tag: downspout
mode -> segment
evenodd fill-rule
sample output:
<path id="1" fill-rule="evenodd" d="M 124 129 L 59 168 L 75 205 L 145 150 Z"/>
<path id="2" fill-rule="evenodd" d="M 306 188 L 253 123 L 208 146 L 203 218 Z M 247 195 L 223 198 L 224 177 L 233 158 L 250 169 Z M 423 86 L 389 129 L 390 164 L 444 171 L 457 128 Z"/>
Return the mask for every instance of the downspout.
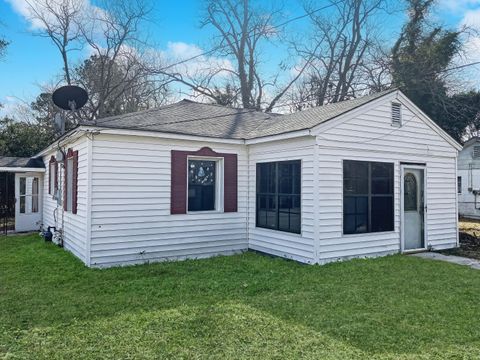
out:
<path id="1" fill-rule="evenodd" d="M 93 161 L 92 163 L 93 155 L 93 147 L 94 135 L 91 139 L 87 135 L 87 188 L 86 211 L 86 242 L 85 249 L 86 247 L 85 261 L 87 266 L 90 267 L 91 265 L 91 247 L 92 227 L 91 223 L 92 205 L 92 175 Z"/>
<path id="2" fill-rule="evenodd" d="M 458 184 L 458 151 L 456 152 L 455 163 L 455 189 L 456 199 L 455 203 L 456 215 L 456 246 L 459 247 L 459 221 L 458 216 L 459 218 L 458 209 L 458 188 L 457 190 Z"/>
<path id="3" fill-rule="evenodd" d="M 320 233 L 319 226 L 320 228 L 319 219 L 319 208 L 320 204 L 319 193 L 320 195 L 319 188 L 319 146 L 317 143 L 317 138 L 318 137 L 314 136 L 314 150 L 313 154 L 314 158 L 313 164 L 314 168 L 314 187 L 313 191 L 314 205 L 314 212 L 313 216 L 314 220 L 314 237 L 313 241 L 314 255 L 314 263 L 319 265 L 320 261 Z M 311 130 L 309 135 L 312 135 Z"/>
<path id="4" fill-rule="evenodd" d="M 250 146 L 245 144 L 246 148 L 247 168 L 247 199 L 246 220 L 246 231 L 247 249 L 251 248 L 250 247 L 250 213 L 251 201 L 250 203 L 251 198 L 250 193 L 251 193 L 251 189 L 250 168 L 251 164 L 250 163 Z"/>
<path id="5" fill-rule="evenodd" d="M 469 163 L 468 178 L 468 191 L 472 191 L 473 189 L 473 168 L 472 170 L 473 164 L 471 163 Z"/>

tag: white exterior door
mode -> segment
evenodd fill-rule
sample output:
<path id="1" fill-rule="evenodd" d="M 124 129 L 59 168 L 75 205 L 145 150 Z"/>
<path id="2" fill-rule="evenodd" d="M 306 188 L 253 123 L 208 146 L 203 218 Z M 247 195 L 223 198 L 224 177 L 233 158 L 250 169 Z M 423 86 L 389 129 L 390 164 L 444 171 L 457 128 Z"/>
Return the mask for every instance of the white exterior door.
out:
<path id="1" fill-rule="evenodd" d="M 425 168 L 420 166 L 404 166 L 402 169 L 402 250 L 405 251 L 421 249 L 425 249 L 425 214 L 426 210 L 425 201 Z"/>
<path id="2" fill-rule="evenodd" d="M 15 174 L 15 231 L 19 232 L 39 230 L 42 218 L 41 207 L 42 202 L 41 201 L 42 177 L 40 175 L 22 174 Z"/>

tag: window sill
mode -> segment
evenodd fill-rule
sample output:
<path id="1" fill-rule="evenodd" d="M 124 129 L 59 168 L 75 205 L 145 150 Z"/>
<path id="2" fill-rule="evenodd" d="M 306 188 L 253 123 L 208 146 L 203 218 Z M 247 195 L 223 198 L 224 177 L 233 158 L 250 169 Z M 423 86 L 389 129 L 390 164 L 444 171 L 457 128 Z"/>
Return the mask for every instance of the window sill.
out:
<path id="1" fill-rule="evenodd" d="M 393 231 L 389 231 L 373 232 L 360 233 L 352 234 L 346 234 L 342 233 L 342 238 L 345 237 L 345 238 L 354 237 L 363 237 L 375 235 L 384 235 L 400 233 L 394 230 Z"/>
<path id="2" fill-rule="evenodd" d="M 192 214 L 220 214 L 225 213 L 224 210 L 207 210 L 203 211 L 199 210 L 201 211 L 187 211 L 186 213 L 187 215 Z"/>
<path id="3" fill-rule="evenodd" d="M 263 227 L 255 226 L 255 229 L 263 230 L 267 231 L 271 231 L 277 233 L 285 234 L 297 237 L 303 237 L 302 234 L 302 233 L 291 232 L 279 230 L 278 229 L 274 229 Z"/>

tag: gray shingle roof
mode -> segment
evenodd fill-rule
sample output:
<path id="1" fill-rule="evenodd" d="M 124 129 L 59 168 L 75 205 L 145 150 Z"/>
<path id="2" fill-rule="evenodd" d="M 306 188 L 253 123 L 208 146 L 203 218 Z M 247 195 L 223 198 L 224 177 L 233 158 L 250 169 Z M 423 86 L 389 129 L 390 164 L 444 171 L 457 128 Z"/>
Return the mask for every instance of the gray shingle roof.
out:
<path id="1" fill-rule="evenodd" d="M 10 157 L 0 156 L 0 167 L 15 167 L 38 168 L 43 168 L 44 164 L 42 160 L 41 159 L 21 157 Z"/>
<path id="2" fill-rule="evenodd" d="M 259 112 L 254 110 L 238 109 L 211 104 L 199 103 L 188 100 L 183 100 L 174 104 L 139 112 L 100 119 L 96 121 L 95 126 L 118 129 L 143 130 L 230 139 L 250 139 L 307 129 L 334 118 L 393 91 L 394 89 L 375 94 L 355 99 L 327 105 L 285 115 Z M 93 125 L 90 123 L 83 123 L 83 125 Z"/>

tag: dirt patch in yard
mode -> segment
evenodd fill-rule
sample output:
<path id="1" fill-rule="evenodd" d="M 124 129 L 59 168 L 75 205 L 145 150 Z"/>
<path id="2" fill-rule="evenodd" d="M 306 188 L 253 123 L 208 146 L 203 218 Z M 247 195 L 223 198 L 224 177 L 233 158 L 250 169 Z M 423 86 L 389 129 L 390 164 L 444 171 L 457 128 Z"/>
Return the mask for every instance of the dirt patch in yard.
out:
<path id="1" fill-rule="evenodd" d="M 460 247 L 458 248 L 441 251 L 439 252 L 448 255 L 454 255 L 472 258 L 476 259 L 480 259 L 480 220 L 472 219 L 461 218 L 459 222 L 459 233 Z"/>

